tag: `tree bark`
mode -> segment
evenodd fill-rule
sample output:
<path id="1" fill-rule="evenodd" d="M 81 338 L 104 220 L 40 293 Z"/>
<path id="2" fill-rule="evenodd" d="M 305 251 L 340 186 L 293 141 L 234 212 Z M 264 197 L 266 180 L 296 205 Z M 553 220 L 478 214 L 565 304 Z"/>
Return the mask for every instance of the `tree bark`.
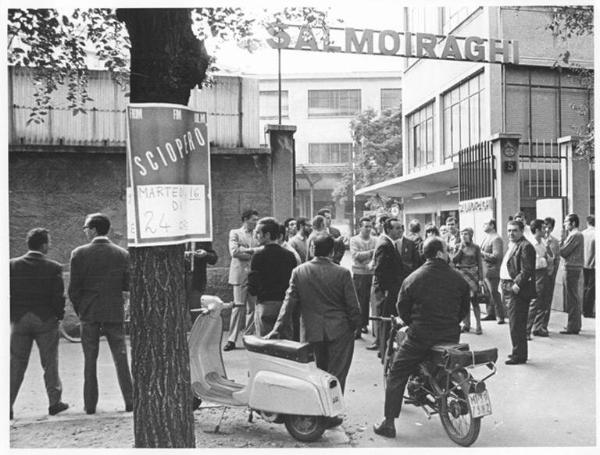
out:
<path id="1" fill-rule="evenodd" d="M 132 373 L 134 385 L 134 428 L 135 446 L 139 448 L 195 448 L 194 422 L 187 337 L 185 329 L 186 311 L 184 276 L 184 245 L 175 246 L 130 248 L 131 268 L 131 321 Z M 116 16 L 126 24 L 131 42 L 131 69 L 130 100 L 134 103 L 148 103 L 157 102 L 187 105 L 192 87 L 202 84 L 209 60 L 203 44 L 193 36 L 189 9 L 119 9 Z"/>

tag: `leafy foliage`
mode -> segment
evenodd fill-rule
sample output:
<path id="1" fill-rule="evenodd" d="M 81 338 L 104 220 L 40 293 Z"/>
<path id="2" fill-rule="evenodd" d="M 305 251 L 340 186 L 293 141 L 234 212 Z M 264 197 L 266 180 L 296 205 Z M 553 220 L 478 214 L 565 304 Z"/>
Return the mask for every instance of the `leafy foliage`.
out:
<path id="1" fill-rule="evenodd" d="M 401 110 L 386 110 L 379 114 L 373 108 L 363 112 L 350 122 L 350 126 L 352 138 L 356 145 L 353 165 L 354 169 L 344 173 L 341 181 L 334 190 L 332 195 L 335 201 L 352 195 L 352 189 L 353 173 L 357 189 L 400 176 L 402 172 Z M 376 201 L 370 201 L 370 205 L 374 205 Z"/>
<path id="2" fill-rule="evenodd" d="M 551 20 L 547 27 L 556 37 L 568 44 L 569 40 L 576 37 L 593 36 L 593 6 L 587 5 L 585 6 L 566 6 L 553 8 Z M 591 120 L 583 127 L 579 129 L 578 134 L 581 138 L 575 152 L 582 157 L 593 159 L 594 155 L 594 124 L 593 113 L 588 105 L 573 105 L 570 107 L 584 116 L 590 116 Z M 578 78 L 580 85 L 593 92 L 594 84 L 594 71 L 575 63 L 571 59 L 571 53 L 568 48 L 557 57 L 556 66 L 566 67 L 573 71 Z"/>
<path id="3" fill-rule="evenodd" d="M 124 90 L 128 90 L 130 61 L 130 41 L 124 24 L 117 19 L 116 11 L 111 9 L 77 9 L 66 11 L 51 9 L 9 9 L 8 14 L 8 64 L 16 66 L 37 68 L 33 73 L 35 89 L 35 104 L 28 122 L 42 123 L 51 108 L 51 94 L 62 85 L 66 85 L 68 108 L 75 114 L 87 112 L 86 105 L 91 100 L 87 91 L 90 60 L 95 59 L 107 69 Z M 222 42 L 235 41 L 250 52 L 265 44 L 257 36 L 260 27 L 272 22 L 283 21 L 301 21 L 326 27 L 329 13 L 310 7 L 287 7 L 274 12 L 263 10 L 260 17 L 253 17 L 241 8 L 225 7 L 208 7 L 191 10 L 192 30 L 199 40 L 213 41 L 216 50 Z M 208 75 L 218 70 L 213 56 Z M 203 84 L 210 85 L 210 76 Z"/>

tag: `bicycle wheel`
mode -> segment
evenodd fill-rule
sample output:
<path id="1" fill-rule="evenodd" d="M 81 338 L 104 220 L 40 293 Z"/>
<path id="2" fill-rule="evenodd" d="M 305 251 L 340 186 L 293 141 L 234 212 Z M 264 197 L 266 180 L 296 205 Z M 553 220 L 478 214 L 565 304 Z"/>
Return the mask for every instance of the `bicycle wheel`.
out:
<path id="1" fill-rule="evenodd" d="M 472 411 L 465 392 L 458 387 L 451 392 L 441 397 L 440 414 L 440 418 L 443 426 L 447 434 L 452 441 L 462 446 L 467 447 L 473 444 L 478 437 L 480 431 L 481 421 L 481 417 L 475 419 L 472 415 Z"/>

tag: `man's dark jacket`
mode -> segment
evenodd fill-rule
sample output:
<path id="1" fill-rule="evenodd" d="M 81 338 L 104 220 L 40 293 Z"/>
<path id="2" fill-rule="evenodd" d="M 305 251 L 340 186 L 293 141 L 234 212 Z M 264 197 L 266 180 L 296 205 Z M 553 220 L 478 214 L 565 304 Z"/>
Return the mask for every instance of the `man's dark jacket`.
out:
<path id="1" fill-rule="evenodd" d="M 53 316 L 60 320 L 63 318 L 65 305 L 64 286 L 62 275 L 62 265 L 50 259 L 40 252 L 31 251 L 24 255 L 10 260 L 10 322 L 18 322 L 25 313 L 32 312 L 44 321 Z"/>
<path id="2" fill-rule="evenodd" d="M 196 249 L 202 249 L 206 251 L 207 255 L 203 257 L 193 257 L 194 263 L 194 271 L 188 270 L 188 273 L 191 274 L 191 289 L 200 293 L 203 294 L 206 288 L 207 280 L 207 264 L 214 265 L 218 259 L 217 255 L 212 246 L 212 242 L 200 242 L 195 245 Z M 189 262 L 186 262 L 186 266 L 189 268 Z M 185 279 L 189 279 L 189 275 L 188 277 Z"/>
<path id="3" fill-rule="evenodd" d="M 78 247 L 71 253 L 70 272 L 70 280 L 68 293 L 74 308 L 81 321 L 88 322 L 124 322 L 124 299 L 121 291 L 129 291 L 129 255 L 127 251 L 113 243 L 107 237 L 96 237 L 89 244 Z"/>
<path id="4" fill-rule="evenodd" d="M 330 235 L 334 238 L 334 247 L 333 262 L 339 265 L 345 253 L 346 248 L 342 236 L 341 238 L 341 233 L 337 228 L 330 226 L 329 231 Z"/>
<path id="5" fill-rule="evenodd" d="M 257 302 L 274 301 L 283 301 L 287 289 L 289 284 L 292 271 L 297 265 L 294 255 L 288 250 L 277 244 L 266 244 L 263 249 L 255 253 L 252 257 L 250 265 L 250 271 L 248 275 L 248 291 L 250 295 L 257 296 Z"/>
<path id="6" fill-rule="evenodd" d="M 381 311 L 383 316 L 388 316 L 395 313 L 395 305 L 397 298 L 405 273 L 405 269 L 400 254 L 395 245 L 388 236 L 382 235 L 378 240 L 374 254 L 374 269 L 373 286 L 375 290 L 386 294 L 385 300 L 383 301 Z"/>
<path id="7" fill-rule="evenodd" d="M 536 254 L 535 249 L 532 244 L 523 237 L 517 242 L 517 245 L 508 259 L 507 268 L 513 282 L 519 286 L 520 290 L 517 296 L 521 299 L 529 300 L 536 297 L 535 276 L 535 270 Z"/>
<path id="8" fill-rule="evenodd" d="M 441 259 L 431 259 L 405 279 L 398 296 L 397 308 L 398 314 L 409 327 L 407 333 L 411 337 L 432 345 L 438 342 L 457 342 L 460 335 L 460 321 L 465 317 L 469 310 L 469 298 L 470 290 L 469 286 L 462 276 Z"/>

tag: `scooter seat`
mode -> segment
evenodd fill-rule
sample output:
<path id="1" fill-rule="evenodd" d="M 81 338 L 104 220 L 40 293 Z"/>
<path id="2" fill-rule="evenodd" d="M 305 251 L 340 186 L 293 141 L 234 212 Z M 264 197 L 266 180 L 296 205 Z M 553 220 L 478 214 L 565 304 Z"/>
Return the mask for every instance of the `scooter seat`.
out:
<path id="1" fill-rule="evenodd" d="M 243 337 L 244 345 L 248 351 L 269 355 L 286 359 L 301 363 L 308 363 L 314 360 L 314 355 L 312 349 L 308 343 L 301 343 L 289 340 L 268 340 L 252 335 L 247 335 Z"/>

